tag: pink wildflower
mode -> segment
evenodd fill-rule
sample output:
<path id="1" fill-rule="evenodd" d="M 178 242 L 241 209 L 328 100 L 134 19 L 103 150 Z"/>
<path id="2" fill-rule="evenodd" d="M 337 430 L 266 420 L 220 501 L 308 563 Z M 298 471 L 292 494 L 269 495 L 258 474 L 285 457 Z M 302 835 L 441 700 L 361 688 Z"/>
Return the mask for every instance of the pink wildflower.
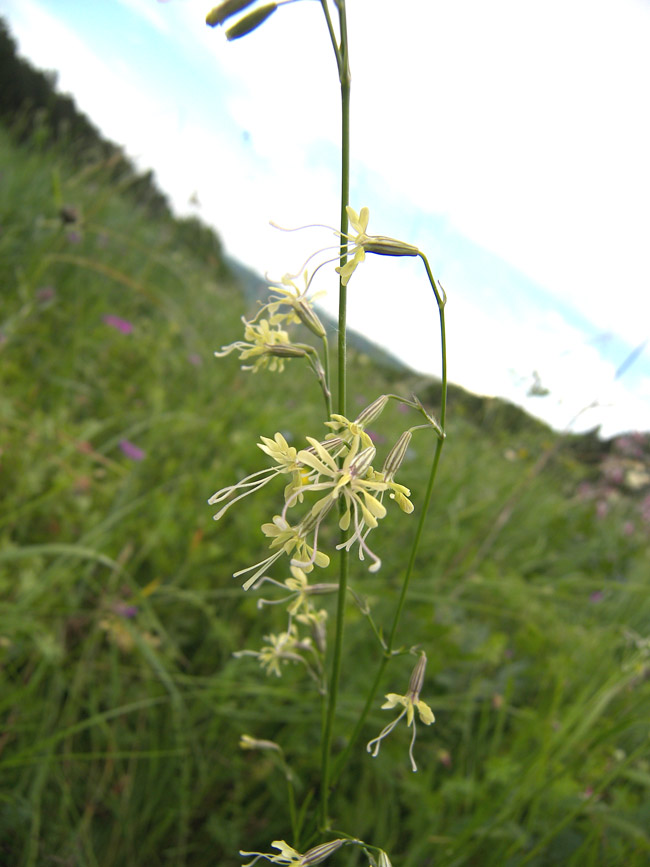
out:
<path id="1" fill-rule="evenodd" d="M 125 456 L 134 461 L 141 461 L 146 457 L 146 453 L 128 440 L 122 439 L 119 444 L 120 448 Z"/>
<path id="2" fill-rule="evenodd" d="M 110 314 L 108 314 L 103 316 L 103 322 L 107 325 L 119 331 L 123 334 L 130 334 L 133 330 L 133 326 L 131 322 L 123 318 Z"/>

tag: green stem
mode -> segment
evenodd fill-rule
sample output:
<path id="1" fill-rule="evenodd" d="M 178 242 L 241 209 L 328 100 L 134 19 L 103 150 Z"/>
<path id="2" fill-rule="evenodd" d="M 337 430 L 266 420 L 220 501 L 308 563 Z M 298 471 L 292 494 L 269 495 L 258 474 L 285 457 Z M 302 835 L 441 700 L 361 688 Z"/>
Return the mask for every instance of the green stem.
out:
<path id="1" fill-rule="evenodd" d="M 443 434 L 437 441 L 427 487 L 400 594 L 385 652 L 367 698 L 365 705 L 345 748 L 338 758 L 333 776 L 333 784 L 338 779 L 351 750 L 361 731 L 372 706 L 387 663 L 393 654 L 395 638 L 411 579 L 433 491 L 443 444 L 446 418 L 447 394 L 447 375 L 446 336 L 444 310 L 446 298 L 440 291 L 424 254 L 419 253 L 423 262 L 438 305 L 441 340 L 441 397 L 440 424 Z"/>
<path id="2" fill-rule="evenodd" d="M 326 405 L 328 421 L 332 413 L 331 394 L 329 346 L 326 334 L 322 338 L 323 343 L 324 365 L 324 369 L 326 393 Z"/>
<path id="3" fill-rule="evenodd" d="M 336 623 L 327 709 L 322 739 L 320 822 L 322 830 L 329 826 L 328 806 L 329 802 L 333 727 L 340 681 L 345 611 L 349 565 L 349 552 L 341 547 L 339 562 L 339 582 Z M 323 5 L 337 55 L 341 92 L 341 198 L 340 221 L 341 244 L 340 251 L 340 267 L 344 266 L 347 260 L 346 236 L 348 229 L 347 207 L 349 203 L 350 159 L 350 81 L 345 0 L 338 0 L 337 5 L 339 16 L 341 43 L 337 50 L 325 1 Z M 346 370 L 347 366 L 346 337 L 347 289 L 339 279 L 338 356 L 338 413 L 346 415 Z M 342 531 L 341 542 L 346 540 L 347 533 Z M 340 511 L 344 510 L 344 502 L 340 503 Z"/>

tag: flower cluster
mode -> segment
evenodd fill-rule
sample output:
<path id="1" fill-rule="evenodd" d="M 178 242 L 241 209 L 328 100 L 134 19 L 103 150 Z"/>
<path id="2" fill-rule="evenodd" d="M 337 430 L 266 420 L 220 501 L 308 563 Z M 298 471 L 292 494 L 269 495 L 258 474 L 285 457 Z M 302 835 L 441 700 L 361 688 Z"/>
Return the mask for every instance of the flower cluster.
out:
<path id="1" fill-rule="evenodd" d="M 244 339 L 222 347 L 220 351 L 213 353 L 218 357 L 223 357 L 237 350 L 241 361 L 255 360 L 252 364 L 242 365 L 242 369 L 256 371 L 266 368 L 281 372 L 284 368 L 285 360 L 298 357 L 309 358 L 312 362 L 316 353 L 311 345 L 293 342 L 286 327 L 301 323 L 319 338 L 325 338 L 325 329 L 313 307 L 313 299 L 318 296 L 307 297 L 309 283 L 307 271 L 304 275 L 305 290 L 301 292 L 288 275 L 282 278 L 282 286 L 269 286 L 269 300 L 260 309 L 252 319 L 241 318 L 244 325 Z"/>
<path id="2" fill-rule="evenodd" d="M 275 477 L 284 475 L 290 478 L 284 489 L 284 504 L 270 522 L 262 525 L 262 532 L 270 541 L 271 554 L 263 560 L 235 573 L 235 577 L 250 574 L 243 585 L 245 590 L 257 584 L 267 570 L 285 554 L 290 557 L 291 565 L 306 573 L 329 564 L 329 556 L 319 549 L 318 539 L 324 521 L 332 511 L 339 514 L 339 528 L 349 535 L 336 547 L 357 548 L 360 559 L 371 558 L 370 572 L 379 569 L 382 561 L 368 546 L 367 536 L 388 513 L 383 502 L 385 492 L 406 514 L 413 511 L 409 489 L 397 483 L 394 478 L 405 454 L 411 434 L 408 430 L 399 439 L 387 457 L 381 472 L 373 468 L 376 451 L 363 427 L 380 413 L 387 400 L 383 395 L 353 421 L 336 414 L 328 424 L 335 429 L 324 441 L 306 436 L 308 447 L 299 450 L 289 445 L 282 434 L 276 433 L 273 439 L 263 437 L 258 447 L 274 461 L 275 466 L 251 474 L 236 484 L 216 492 L 209 500 L 210 504 L 225 503 L 214 517 L 218 521 L 233 503 L 264 486 Z M 311 500 L 297 523 L 291 520 L 290 513 L 307 499 Z"/>

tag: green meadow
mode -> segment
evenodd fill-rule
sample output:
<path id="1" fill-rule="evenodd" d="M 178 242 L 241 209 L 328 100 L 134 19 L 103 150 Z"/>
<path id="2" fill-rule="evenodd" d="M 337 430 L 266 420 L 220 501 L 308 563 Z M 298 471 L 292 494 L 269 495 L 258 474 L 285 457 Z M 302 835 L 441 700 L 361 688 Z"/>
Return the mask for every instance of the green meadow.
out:
<path id="1" fill-rule="evenodd" d="M 266 676 L 254 658 L 232 656 L 286 627 L 284 609 L 258 606 L 231 573 L 267 556 L 260 525 L 268 519 L 274 492 L 266 488 L 215 523 L 206 501 L 215 491 L 266 465 L 256 442 L 279 431 L 300 448 L 304 431 L 325 435 L 318 386 L 301 359 L 290 360 L 283 373 L 241 371 L 236 356 L 215 360 L 213 352 L 241 336 L 240 316 L 255 307 L 222 257 L 217 239 L 194 222 L 153 215 L 103 158 L 75 163 L 34 135 L 18 146 L 3 128 L 0 147 L 0 863 L 18 867 L 158 867 L 236 867 L 239 849 L 267 851 L 271 840 L 288 837 L 286 781 L 269 753 L 239 750 L 241 733 L 286 743 L 301 804 L 318 784 L 320 701 L 301 668 L 287 664 L 281 679 Z M 594 436 L 559 436 L 509 405 L 452 389 L 439 477 L 398 642 L 426 648 L 429 661 L 422 695 L 437 716 L 434 726 L 418 728 L 416 775 L 409 769 L 407 729 L 398 727 L 373 760 L 364 746 L 388 721 L 378 702 L 331 800 L 336 825 L 387 849 L 395 867 L 513 867 L 517 865 L 644 865 L 650 862 L 650 621 L 648 436 L 630 435 L 604 444 Z M 351 582 L 380 623 L 389 622 L 416 519 L 400 513 L 383 530 L 376 547 L 384 566 L 374 575 L 353 557 Z M 342 751 L 378 665 L 377 643 L 357 607 L 349 607 L 335 750 Z M 359 349 L 350 352 L 350 415 L 384 393 L 416 394 L 435 412 L 440 385 Z M 412 488 L 416 512 L 433 441 L 416 435 L 399 480 Z M 411 666 L 399 657 L 388 666 L 381 693 L 401 691 Z M 396 405 L 382 415 L 381 437 L 392 444 L 404 427 Z M 357 852 L 344 848 L 331 858 L 332 865 L 366 865 Z M 448 286 L 448 316 L 453 315 L 454 286 Z M 336 581 L 335 564 L 322 580 Z"/>

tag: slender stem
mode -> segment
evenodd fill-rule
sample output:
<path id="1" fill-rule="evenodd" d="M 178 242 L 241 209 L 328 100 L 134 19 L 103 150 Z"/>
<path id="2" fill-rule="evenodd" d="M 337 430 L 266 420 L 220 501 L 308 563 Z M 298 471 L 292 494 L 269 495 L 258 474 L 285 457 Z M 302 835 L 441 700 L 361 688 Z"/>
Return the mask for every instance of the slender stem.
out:
<path id="1" fill-rule="evenodd" d="M 446 331 L 444 314 L 445 298 L 433 276 L 427 258 L 421 253 L 419 254 L 423 262 L 438 305 L 441 340 L 441 396 L 440 425 L 443 432 L 437 441 L 424 500 L 414 538 L 398 602 L 385 652 L 367 698 L 366 702 L 344 751 L 338 757 L 333 777 L 333 784 L 337 780 L 346 762 L 351 749 L 359 735 L 373 703 L 386 666 L 393 653 L 394 644 L 397 630 L 413 571 L 432 495 L 444 439 L 444 432 L 446 419 L 447 387 Z"/>
<path id="2" fill-rule="evenodd" d="M 349 203 L 349 137 L 350 81 L 348 73 L 347 78 L 343 77 L 341 81 L 342 116 L 341 210 L 340 219 L 341 244 L 340 253 L 340 268 L 347 263 L 347 244 L 346 237 L 348 230 L 348 222 L 347 207 Z M 347 382 L 347 288 L 340 279 L 339 284 L 338 348 L 338 413 L 345 416 L 346 412 L 347 392 L 346 386 Z"/>
<path id="3" fill-rule="evenodd" d="M 294 789 L 289 774 L 285 774 L 287 783 L 287 791 L 290 817 L 292 832 L 292 838 L 297 849 L 299 846 L 299 831 L 297 819 L 295 797 Z"/>
<path id="4" fill-rule="evenodd" d="M 323 344 L 324 366 L 325 386 L 327 391 L 326 402 L 327 414 L 329 419 L 332 413 L 331 392 L 329 346 L 326 334 L 322 338 Z"/>
<path id="5" fill-rule="evenodd" d="M 320 821 L 322 829 L 326 829 L 329 823 L 328 809 L 330 786 L 332 734 L 340 681 L 345 611 L 349 565 L 349 552 L 342 547 L 339 560 L 339 582 L 336 623 L 327 709 L 322 741 Z M 349 202 L 350 142 L 350 81 L 345 0 L 338 0 L 337 5 L 339 17 L 341 40 L 337 55 L 341 92 L 341 194 L 340 223 L 341 240 L 340 253 L 340 267 L 344 266 L 347 260 L 347 244 L 345 239 L 348 231 L 347 207 Z M 340 279 L 339 284 L 338 350 L 338 413 L 346 415 L 346 336 L 347 288 Z M 342 530 L 341 541 L 345 541 L 347 533 Z M 340 503 L 340 512 L 344 507 L 344 502 Z M 324 7 L 329 22 L 325 2 Z"/>
<path id="6" fill-rule="evenodd" d="M 342 55 L 336 40 L 336 36 L 327 4 L 327 0 L 320 0 L 325 17 L 336 59 L 339 75 L 341 78 L 342 60 Z"/>

